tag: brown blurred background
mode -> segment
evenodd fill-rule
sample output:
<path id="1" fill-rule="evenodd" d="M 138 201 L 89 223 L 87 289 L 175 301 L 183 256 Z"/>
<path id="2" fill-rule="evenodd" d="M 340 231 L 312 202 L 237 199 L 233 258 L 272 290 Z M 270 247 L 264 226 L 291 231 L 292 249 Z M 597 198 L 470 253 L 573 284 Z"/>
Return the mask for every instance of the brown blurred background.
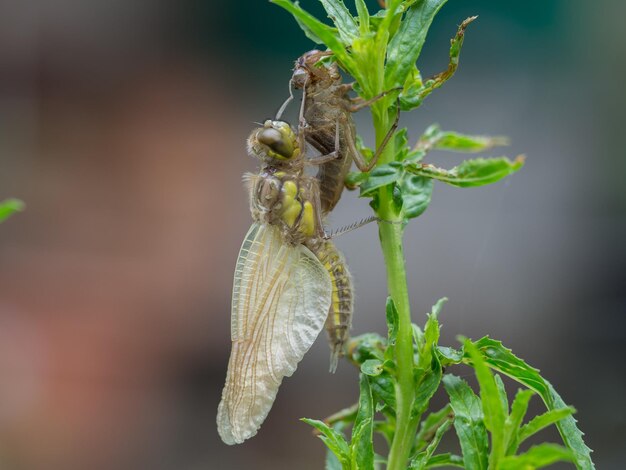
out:
<path id="1" fill-rule="evenodd" d="M 254 123 L 273 115 L 286 95 L 292 60 L 312 47 L 285 12 L 263 1 L 231 2 L 144 0 L 0 1 L 0 199 L 11 196 L 26 200 L 27 210 L 0 226 L 0 468 L 8 470 L 322 468 L 323 449 L 298 417 L 322 417 L 353 402 L 357 393 L 356 372 L 343 362 L 336 375 L 327 375 L 328 349 L 321 337 L 292 379 L 285 380 L 273 410 L 258 436 L 239 447 L 227 447 L 218 439 L 214 422 L 229 352 L 229 302 L 234 261 L 250 219 L 240 176 L 257 164 L 245 154 L 244 142 Z M 444 344 L 456 345 L 455 335 L 496 337 L 542 371 L 577 412 L 599 469 L 622 469 L 626 425 L 624 360 L 626 295 L 626 162 L 623 141 L 626 59 L 625 4 L 617 0 L 562 0 L 513 2 L 451 1 L 434 23 L 419 64 L 426 77 L 446 67 L 448 41 L 460 21 L 471 14 L 481 16 L 469 29 L 458 75 L 403 121 L 414 139 L 432 121 L 461 132 L 510 135 L 513 143 L 506 153 L 529 155 L 523 172 L 495 186 L 464 191 L 437 184 L 431 208 L 407 230 L 407 254 L 414 314 L 417 323 L 441 295 L 451 299 L 443 310 Z M 374 224 L 338 239 L 350 263 L 358 293 L 353 332 L 385 331 L 383 310 L 386 289 Z M 345 197 L 330 222 L 334 228 L 368 215 L 366 202 L 351 194 Z M 431 156 L 432 161 L 448 168 L 461 161 L 458 155 Z M 368 143 L 367 112 L 356 116 Z M 303 6 L 320 13 L 318 2 L 305 0 Z"/>

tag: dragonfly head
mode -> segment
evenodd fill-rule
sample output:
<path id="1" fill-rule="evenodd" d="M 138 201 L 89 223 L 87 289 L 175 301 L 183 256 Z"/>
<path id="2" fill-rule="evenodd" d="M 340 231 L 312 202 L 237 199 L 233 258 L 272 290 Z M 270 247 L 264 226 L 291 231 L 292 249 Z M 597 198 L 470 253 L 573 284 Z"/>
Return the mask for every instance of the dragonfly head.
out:
<path id="1" fill-rule="evenodd" d="M 283 162 L 290 162 L 296 160 L 300 154 L 300 150 L 297 136 L 289 124 L 283 121 L 266 120 L 262 127 L 253 131 L 248 140 L 248 150 L 251 155 L 264 161 Z"/>

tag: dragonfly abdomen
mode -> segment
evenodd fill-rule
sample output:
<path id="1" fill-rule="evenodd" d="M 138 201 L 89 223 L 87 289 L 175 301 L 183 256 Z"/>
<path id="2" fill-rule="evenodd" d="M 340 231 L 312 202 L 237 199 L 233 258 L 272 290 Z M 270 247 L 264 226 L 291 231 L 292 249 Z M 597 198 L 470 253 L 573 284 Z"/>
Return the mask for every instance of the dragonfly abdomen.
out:
<path id="1" fill-rule="evenodd" d="M 330 367 L 331 373 L 335 371 L 339 357 L 343 355 L 343 346 L 348 341 L 352 318 L 354 298 L 353 293 L 352 279 L 343 256 L 331 241 L 326 241 L 312 249 L 331 277 L 332 291 L 331 304 L 325 324 L 331 350 L 331 362 Z"/>

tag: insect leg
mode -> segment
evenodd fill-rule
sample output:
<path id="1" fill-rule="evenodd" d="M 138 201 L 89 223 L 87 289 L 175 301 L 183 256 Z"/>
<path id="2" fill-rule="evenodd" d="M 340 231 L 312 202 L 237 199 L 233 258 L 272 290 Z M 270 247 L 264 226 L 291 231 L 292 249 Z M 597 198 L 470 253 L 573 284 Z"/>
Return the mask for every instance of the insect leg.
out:
<path id="1" fill-rule="evenodd" d="M 400 91 L 404 88 L 400 87 L 396 87 L 385 91 L 369 99 L 365 100 L 361 98 L 351 98 L 347 109 L 351 112 L 356 112 L 370 105 L 386 96 L 391 93 L 396 91 Z"/>
<path id="2" fill-rule="evenodd" d="M 355 163 L 361 172 L 365 172 L 370 171 L 375 165 L 379 157 L 393 135 L 398 126 L 399 118 L 400 115 L 399 100 L 398 100 L 396 117 L 392 125 L 380 145 L 368 163 L 363 156 L 362 156 L 356 147 L 355 140 L 353 135 L 347 135 L 347 141 L 353 156 Z"/>

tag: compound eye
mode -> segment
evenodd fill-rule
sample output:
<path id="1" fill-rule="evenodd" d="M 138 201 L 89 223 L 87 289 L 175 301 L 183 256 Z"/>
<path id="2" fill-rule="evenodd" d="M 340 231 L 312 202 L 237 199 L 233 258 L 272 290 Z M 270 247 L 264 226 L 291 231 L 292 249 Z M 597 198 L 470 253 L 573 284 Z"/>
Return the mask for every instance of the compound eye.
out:
<path id="1" fill-rule="evenodd" d="M 291 158 L 294 150 L 292 146 L 287 142 L 281 132 L 273 128 L 265 128 L 260 131 L 257 137 L 259 142 L 267 146 L 274 153 L 283 158 L 287 159 Z"/>

